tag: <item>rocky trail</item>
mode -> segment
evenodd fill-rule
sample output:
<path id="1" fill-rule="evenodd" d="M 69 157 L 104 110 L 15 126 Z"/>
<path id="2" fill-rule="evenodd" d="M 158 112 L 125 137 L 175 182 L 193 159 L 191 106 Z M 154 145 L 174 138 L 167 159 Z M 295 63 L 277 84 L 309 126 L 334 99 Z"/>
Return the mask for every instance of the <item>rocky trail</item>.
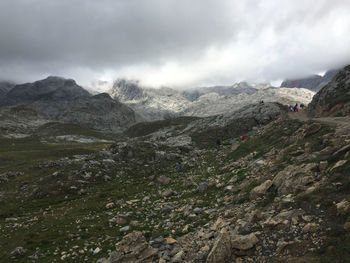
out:
<path id="1" fill-rule="evenodd" d="M 297 112 L 289 112 L 288 115 L 289 118 L 299 120 L 304 122 L 311 121 L 318 122 L 334 126 L 336 126 L 336 130 L 341 134 L 345 134 L 350 132 L 350 118 L 349 116 L 339 117 L 324 117 L 312 118 L 308 117 L 306 112 L 304 111 L 301 111 Z"/>

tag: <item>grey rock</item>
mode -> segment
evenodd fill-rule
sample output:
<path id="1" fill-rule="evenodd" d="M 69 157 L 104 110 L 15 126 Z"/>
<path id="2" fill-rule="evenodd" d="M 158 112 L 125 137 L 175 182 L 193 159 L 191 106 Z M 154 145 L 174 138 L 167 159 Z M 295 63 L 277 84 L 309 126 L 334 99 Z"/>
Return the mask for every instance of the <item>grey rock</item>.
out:
<path id="1" fill-rule="evenodd" d="M 201 182 L 198 186 L 198 191 L 203 192 L 209 187 L 209 183 L 207 182 Z"/>
<path id="2" fill-rule="evenodd" d="M 250 195 L 251 198 L 253 199 L 259 196 L 261 196 L 265 195 L 268 190 L 273 184 L 271 180 L 266 180 L 265 182 L 251 190 Z"/>
<path id="3" fill-rule="evenodd" d="M 101 263 L 116 263 L 120 262 L 131 263 L 144 263 L 142 262 L 150 263 L 155 261 L 159 259 L 158 253 L 156 249 L 152 248 L 147 242 L 141 232 L 132 232 L 125 236 L 120 242 L 116 244 L 116 251 L 112 252 L 107 260 L 106 260 Z"/>
<path id="4" fill-rule="evenodd" d="M 126 226 L 119 229 L 121 230 L 118 231 L 123 232 L 127 232 L 132 228 L 130 226 Z"/>
<path id="5" fill-rule="evenodd" d="M 286 80 L 281 83 L 281 87 L 294 88 L 303 88 L 308 89 L 314 91 L 318 91 L 330 82 L 339 71 L 340 70 L 331 70 L 326 72 L 326 73 L 323 77 L 319 75 L 315 75 L 300 79 Z"/>
<path id="6" fill-rule="evenodd" d="M 231 246 L 236 249 L 245 250 L 247 250 L 253 248 L 256 243 L 258 243 L 259 240 L 258 239 L 254 233 L 252 233 L 248 235 L 237 235 L 232 237 L 231 240 Z"/>
<path id="7" fill-rule="evenodd" d="M 17 247 L 10 253 L 10 257 L 11 256 L 15 257 L 22 256 L 26 253 L 27 250 L 22 247 Z"/>
<path id="8" fill-rule="evenodd" d="M 229 233 L 225 231 L 222 231 L 219 235 L 214 244 L 207 258 L 207 259 L 206 263 L 224 263 L 235 258 L 233 254 L 232 253 L 231 238 Z"/>
<path id="9" fill-rule="evenodd" d="M 164 176 L 161 176 L 157 178 L 157 181 L 162 184 L 166 185 L 170 183 L 171 181 L 172 180 L 168 177 Z"/>
<path id="10" fill-rule="evenodd" d="M 332 116 L 345 116 L 350 115 L 350 101 L 349 97 L 350 91 L 350 66 L 347 66 L 337 73 L 330 83 L 325 86 L 314 96 L 312 100 L 308 106 L 308 112 L 311 117 Z"/>
<path id="11" fill-rule="evenodd" d="M 163 205 L 162 212 L 166 214 L 167 214 L 171 213 L 174 208 L 173 207 L 169 205 L 165 205 L 164 207 Z"/>

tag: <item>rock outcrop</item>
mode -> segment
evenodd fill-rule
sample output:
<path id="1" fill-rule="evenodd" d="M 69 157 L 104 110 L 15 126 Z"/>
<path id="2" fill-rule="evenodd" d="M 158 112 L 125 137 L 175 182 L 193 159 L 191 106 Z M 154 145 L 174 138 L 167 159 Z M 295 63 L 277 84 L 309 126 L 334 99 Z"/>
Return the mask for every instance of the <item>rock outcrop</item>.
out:
<path id="1" fill-rule="evenodd" d="M 3 136 L 14 138 L 21 138 L 29 136 L 39 127 L 43 125 L 52 121 L 48 116 L 42 113 L 37 111 L 34 109 L 23 106 L 14 106 L 10 107 L 0 107 L 0 134 L 3 134 Z"/>
<path id="2" fill-rule="evenodd" d="M 112 133 L 118 133 L 124 131 L 140 119 L 131 108 L 113 99 L 107 93 L 102 93 L 94 96 L 77 100 L 73 106 L 56 117 L 61 121 L 75 123 L 100 131 Z"/>
<path id="3" fill-rule="evenodd" d="M 14 86 L 5 96 L 2 102 L 2 106 L 9 106 L 22 104 L 36 109 L 51 117 L 55 117 L 64 111 L 72 107 L 78 99 L 90 97 L 91 95 L 84 89 L 78 85 L 77 85 L 75 81 L 71 79 L 66 79 L 59 77 L 47 77 L 49 78 L 32 83 L 28 83 Z"/>
<path id="4" fill-rule="evenodd" d="M 313 75 L 305 78 L 297 79 L 288 79 L 283 81 L 281 85 L 281 87 L 292 88 L 302 88 L 317 92 L 318 91 L 330 82 L 338 72 L 340 70 L 330 70 L 326 72 L 324 76 L 317 75 Z"/>
<path id="5" fill-rule="evenodd" d="M 105 260 L 100 260 L 101 263 L 117 263 L 121 262 L 130 263 L 151 263 L 159 258 L 157 250 L 153 248 L 149 245 L 144 237 L 141 232 L 135 231 L 125 236 L 120 242 L 116 244 L 116 251 L 112 252 L 109 258 Z"/>
<path id="6" fill-rule="evenodd" d="M 0 102 L 1 104 L 1 100 L 15 85 L 15 84 L 10 82 L 0 81 Z"/>
<path id="7" fill-rule="evenodd" d="M 311 102 L 308 107 L 308 111 L 309 115 L 314 117 L 331 116 L 343 116 L 350 115 L 350 66 L 347 66 L 339 72 L 337 74 L 330 83 L 329 83 L 318 92 L 313 98 Z"/>

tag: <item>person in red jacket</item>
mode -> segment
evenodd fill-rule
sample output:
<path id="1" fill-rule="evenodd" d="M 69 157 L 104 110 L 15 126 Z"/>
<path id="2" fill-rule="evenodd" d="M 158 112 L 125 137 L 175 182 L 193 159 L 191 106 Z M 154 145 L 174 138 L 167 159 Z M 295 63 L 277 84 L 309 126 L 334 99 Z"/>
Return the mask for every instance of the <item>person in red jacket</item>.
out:
<path id="1" fill-rule="evenodd" d="M 246 139 L 247 135 L 245 134 L 244 133 L 241 137 L 241 139 L 242 141 Z"/>

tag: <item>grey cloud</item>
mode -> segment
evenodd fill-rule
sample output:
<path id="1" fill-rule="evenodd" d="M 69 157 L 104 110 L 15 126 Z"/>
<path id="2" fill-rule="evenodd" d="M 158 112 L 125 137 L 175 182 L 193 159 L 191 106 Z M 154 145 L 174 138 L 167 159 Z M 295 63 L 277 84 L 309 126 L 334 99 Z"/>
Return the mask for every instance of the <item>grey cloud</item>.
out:
<path id="1" fill-rule="evenodd" d="M 346 0 L 294 0 L 248 0 L 242 1 L 222 0 L 48 0 L 0 0 L 0 79 L 31 80 L 50 74 L 59 74 L 86 82 L 108 71 L 120 74 L 127 72 L 135 75 L 139 74 L 140 78 L 161 74 L 177 75 L 179 79 L 185 79 L 180 83 L 174 83 L 170 80 L 164 84 L 173 85 L 198 85 L 208 82 L 231 82 L 244 79 L 253 81 L 262 80 L 272 80 L 312 73 L 317 71 L 340 66 L 350 61 L 350 51 L 346 47 L 350 42 L 350 38 L 344 34 L 337 35 L 333 33 L 337 17 L 341 26 L 350 28 L 350 21 L 347 14 L 350 10 L 350 1 Z M 208 62 L 208 53 L 211 48 L 216 50 L 224 62 L 220 65 L 216 65 L 215 57 L 209 56 L 213 63 Z M 164 70 L 168 63 L 177 63 L 176 71 Z M 184 75 L 193 72 L 193 78 Z M 231 61 L 224 58 L 232 56 Z M 274 42 L 271 38 L 277 38 Z"/>

